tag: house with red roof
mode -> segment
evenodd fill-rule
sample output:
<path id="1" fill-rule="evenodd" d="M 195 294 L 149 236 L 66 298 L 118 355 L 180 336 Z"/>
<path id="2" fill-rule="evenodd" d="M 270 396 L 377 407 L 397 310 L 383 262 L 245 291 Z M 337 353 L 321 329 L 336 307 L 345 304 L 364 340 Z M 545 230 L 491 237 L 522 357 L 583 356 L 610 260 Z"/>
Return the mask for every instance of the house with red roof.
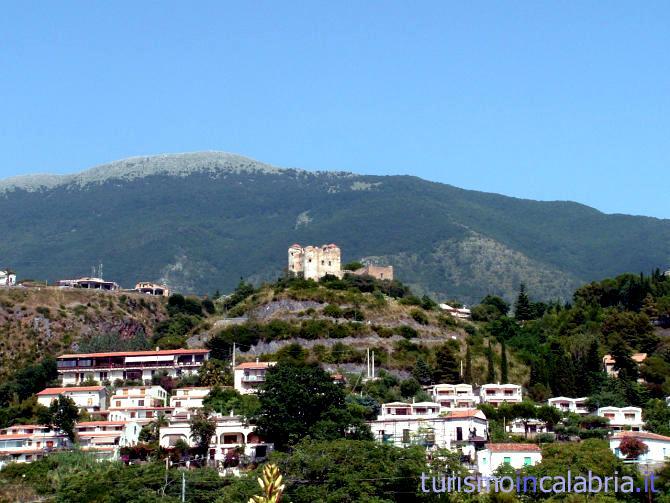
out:
<path id="1" fill-rule="evenodd" d="M 257 360 L 254 362 L 245 362 L 234 367 L 234 387 L 240 394 L 247 394 L 256 393 L 259 385 L 265 382 L 265 376 L 267 369 L 277 364 L 274 362 L 261 362 Z"/>
<path id="2" fill-rule="evenodd" d="M 49 407 L 54 399 L 55 400 L 60 396 L 70 397 L 81 410 L 85 410 L 90 413 L 103 411 L 107 409 L 108 405 L 108 393 L 106 388 L 100 384 L 96 386 L 66 387 L 57 387 L 47 388 L 37 393 L 37 400 L 39 404 Z"/>
<path id="3" fill-rule="evenodd" d="M 57 366 L 58 372 L 64 386 L 78 385 L 84 382 L 93 381 L 102 384 L 106 382 L 113 383 L 117 380 L 130 381 L 150 382 L 153 376 L 160 375 L 164 373 L 171 377 L 176 378 L 186 375 L 197 374 L 198 370 L 209 359 L 209 349 L 182 349 L 162 350 L 158 348 L 153 351 L 104 352 L 96 353 L 65 354 L 57 357 Z"/>
<path id="4" fill-rule="evenodd" d="M 477 471 L 483 477 L 489 477 L 493 475 L 497 469 L 505 465 L 508 465 L 515 469 L 522 469 L 539 463 L 542 459 L 542 455 L 540 447 L 536 444 L 524 443 L 487 443 L 485 448 L 477 452 Z"/>
<path id="5" fill-rule="evenodd" d="M 613 434 L 609 439 L 610 448 L 616 456 L 629 462 L 638 464 L 652 469 L 662 465 L 670 460 L 670 437 L 648 432 L 638 431 L 621 431 Z M 629 459 L 621 452 L 620 445 L 627 438 L 634 438 L 647 446 L 647 452 L 634 459 Z"/>

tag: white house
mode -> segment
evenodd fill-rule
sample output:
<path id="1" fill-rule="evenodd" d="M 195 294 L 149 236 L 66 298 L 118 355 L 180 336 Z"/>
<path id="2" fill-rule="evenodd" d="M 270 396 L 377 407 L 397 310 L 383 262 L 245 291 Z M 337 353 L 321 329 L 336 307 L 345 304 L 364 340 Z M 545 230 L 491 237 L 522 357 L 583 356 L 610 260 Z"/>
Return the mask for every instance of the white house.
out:
<path id="1" fill-rule="evenodd" d="M 525 421 L 522 419 L 518 418 L 510 421 L 506 424 L 506 432 L 516 435 L 525 436 L 532 438 L 538 434 L 547 433 L 547 422 L 537 419 L 529 419 Z"/>
<path id="2" fill-rule="evenodd" d="M 188 387 L 186 388 L 177 388 L 173 390 L 173 394 L 170 398 L 170 406 L 176 409 L 185 410 L 189 410 L 201 408 L 203 407 L 203 401 L 209 394 L 211 390 L 209 387 Z"/>
<path id="3" fill-rule="evenodd" d="M 492 444 L 488 443 L 486 448 L 477 452 L 477 470 L 482 477 L 490 477 L 497 469 L 505 464 L 509 464 L 513 469 L 520 469 L 537 464 L 542 460 L 541 448 L 537 444 L 519 443 L 506 443 Z"/>
<path id="4" fill-rule="evenodd" d="M 108 406 L 108 395 L 105 386 L 82 386 L 84 387 L 47 388 L 37 393 L 37 400 L 39 404 L 49 407 L 53 400 L 57 399 L 61 395 L 72 399 L 77 406 L 82 410 L 90 412 L 97 412 L 106 410 Z"/>
<path id="5" fill-rule="evenodd" d="M 8 270 L 0 270 L 0 287 L 8 287 L 15 286 L 16 282 L 16 275 L 12 272 Z"/>
<path id="6" fill-rule="evenodd" d="M 429 388 L 430 393 L 434 402 L 439 403 L 443 410 L 468 409 L 474 409 L 480 401 L 479 396 L 475 395 L 473 391 L 473 387 L 469 384 L 460 383 L 462 384 L 437 384 Z"/>
<path id="7" fill-rule="evenodd" d="M 488 434 L 488 423 L 483 412 L 475 409 L 466 409 L 441 412 L 439 404 L 431 402 L 410 403 L 395 402 L 382 405 L 382 410 L 377 419 L 368 422 L 375 439 L 382 442 L 392 444 L 400 447 L 416 444 L 428 447 L 447 448 L 460 448 L 465 453 L 473 453 L 475 444 L 486 442 Z"/>
<path id="8" fill-rule="evenodd" d="M 621 408 L 608 406 L 609 407 L 602 407 L 597 409 L 597 415 L 609 419 L 609 427 L 614 431 L 623 430 L 642 431 L 644 426 L 644 422 L 642 419 L 642 409 L 637 407 L 630 406 Z"/>
<path id="9" fill-rule="evenodd" d="M 272 444 L 266 442 L 255 433 L 255 428 L 247 423 L 241 416 L 225 416 L 218 414 L 213 414 L 216 424 L 216 432 L 211 441 L 209 452 L 209 460 L 216 464 L 223 463 L 232 456 L 240 452 L 251 461 L 263 461 L 273 448 Z M 165 448 L 174 447 L 181 439 L 194 448 L 195 444 L 191 436 L 190 423 L 191 413 L 185 413 L 171 418 L 169 425 L 160 428 L 160 445 Z"/>
<path id="10" fill-rule="evenodd" d="M 574 398 L 565 397 L 561 396 L 548 399 L 548 405 L 556 408 L 563 412 L 569 412 L 581 415 L 588 415 L 589 411 L 586 404 L 588 397 Z"/>
<path id="11" fill-rule="evenodd" d="M 144 424 L 153 420 L 161 414 L 169 417 L 173 412 L 173 407 L 166 406 L 169 398 L 167 391 L 160 386 L 156 385 L 151 386 L 134 386 L 120 387 L 116 389 L 114 394 L 110 399 L 110 404 L 108 410 L 108 419 L 111 421 L 132 421 Z"/>
<path id="12" fill-rule="evenodd" d="M 185 375 L 197 374 L 199 369 L 209 357 L 209 350 L 203 349 L 186 349 L 164 350 L 157 349 L 153 351 L 138 351 L 71 354 L 62 355 L 57 358 L 57 370 L 64 386 L 77 385 L 90 379 L 101 384 L 105 381 L 128 380 L 150 382 L 153 376 L 165 373 L 169 376 L 175 378 Z"/>
<path id="13" fill-rule="evenodd" d="M 624 459 L 627 457 L 620 451 L 620 445 L 622 440 L 628 437 L 634 438 L 645 444 L 649 451 L 633 461 L 641 465 L 661 465 L 670 460 L 670 437 L 647 432 L 620 431 L 614 434 L 610 439 L 610 447 L 617 457 Z"/>
<path id="14" fill-rule="evenodd" d="M 95 451 L 102 459 L 118 459 L 120 447 L 133 446 L 138 442 L 141 426 L 138 422 L 132 421 L 93 421 L 91 422 L 80 422 L 75 426 L 78 442 L 82 450 L 87 451 Z"/>
<path id="15" fill-rule="evenodd" d="M 68 448 L 70 445 L 66 435 L 47 426 L 41 425 L 16 425 L 0 429 L 0 470 L 8 463 L 25 463 L 34 461 L 41 458 L 50 452 L 61 449 Z"/>
<path id="16" fill-rule="evenodd" d="M 484 384 L 479 389 L 479 396 L 482 403 L 487 403 L 497 408 L 501 403 L 520 403 L 522 400 L 522 389 L 519 385 L 507 383 L 509 384 Z"/>
<path id="17" fill-rule="evenodd" d="M 445 303 L 440 303 L 439 308 L 446 312 L 450 315 L 457 318 L 462 319 L 469 319 L 471 316 L 471 310 L 465 307 L 461 308 L 456 308 L 449 305 Z"/>
<path id="18" fill-rule="evenodd" d="M 268 368 L 275 365 L 277 362 L 260 362 L 257 360 L 254 362 L 247 362 L 237 365 L 234 369 L 234 389 L 243 394 L 256 393 L 259 385 L 265 382 L 265 376 Z"/>

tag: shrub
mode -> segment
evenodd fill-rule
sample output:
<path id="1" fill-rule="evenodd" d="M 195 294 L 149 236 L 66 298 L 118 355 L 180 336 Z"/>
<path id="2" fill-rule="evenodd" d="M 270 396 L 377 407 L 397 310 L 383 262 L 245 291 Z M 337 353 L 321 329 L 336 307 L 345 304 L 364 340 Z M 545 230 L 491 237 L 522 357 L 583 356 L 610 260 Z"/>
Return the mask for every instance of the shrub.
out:
<path id="1" fill-rule="evenodd" d="M 429 324 L 429 320 L 427 315 L 422 311 L 418 309 L 412 309 L 410 313 L 411 317 L 418 323 L 422 325 L 427 325 Z"/>
<path id="2" fill-rule="evenodd" d="M 397 328 L 397 330 L 398 334 L 406 339 L 416 338 L 419 335 L 417 331 L 413 328 L 407 325 L 403 325 Z"/>
<path id="3" fill-rule="evenodd" d="M 328 305 L 324 307 L 323 312 L 324 315 L 334 318 L 338 318 L 342 317 L 343 314 L 341 309 L 338 305 L 332 304 L 328 304 Z"/>

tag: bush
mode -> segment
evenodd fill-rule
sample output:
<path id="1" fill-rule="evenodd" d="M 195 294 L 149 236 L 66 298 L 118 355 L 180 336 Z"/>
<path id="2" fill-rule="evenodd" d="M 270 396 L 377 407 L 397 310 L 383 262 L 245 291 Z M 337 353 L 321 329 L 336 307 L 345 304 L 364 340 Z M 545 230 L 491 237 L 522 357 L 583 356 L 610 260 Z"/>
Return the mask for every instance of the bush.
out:
<path id="1" fill-rule="evenodd" d="M 413 328 L 407 325 L 403 325 L 397 328 L 397 330 L 398 334 L 406 339 L 410 339 L 418 337 L 418 332 Z"/>
<path id="2" fill-rule="evenodd" d="M 324 315 L 334 318 L 340 318 L 344 315 L 341 309 L 338 305 L 332 304 L 328 304 L 328 305 L 324 307 L 323 312 Z"/>
<path id="3" fill-rule="evenodd" d="M 418 309 L 412 309 L 410 312 L 411 317 L 418 323 L 422 325 L 428 325 L 429 323 L 429 319 L 427 315 L 422 311 Z"/>

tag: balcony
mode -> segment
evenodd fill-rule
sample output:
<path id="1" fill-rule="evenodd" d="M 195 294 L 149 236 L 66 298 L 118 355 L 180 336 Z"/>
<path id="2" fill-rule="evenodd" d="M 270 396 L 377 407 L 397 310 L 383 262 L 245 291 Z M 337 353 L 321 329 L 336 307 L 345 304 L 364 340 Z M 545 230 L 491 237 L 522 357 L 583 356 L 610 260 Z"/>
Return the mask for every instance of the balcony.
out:
<path id="1" fill-rule="evenodd" d="M 79 365 L 73 366 L 58 365 L 57 369 L 59 372 L 74 371 L 90 371 L 99 370 L 120 369 L 127 370 L 147 368 L 173 368 L 186 367 L 201 366 L 204 362 L 179 362 L 168 361 L 164 362 L 140 362 L 118 363 L 101 363 L 92 365 L 82 366 Z"/>
<path id="2" fill-rule="evenodd" d="M 255 383 L 264 382 L 265 380 L 265 375 L 246 375 L 242 376 L 242 382 L 245 383 Z"/>

